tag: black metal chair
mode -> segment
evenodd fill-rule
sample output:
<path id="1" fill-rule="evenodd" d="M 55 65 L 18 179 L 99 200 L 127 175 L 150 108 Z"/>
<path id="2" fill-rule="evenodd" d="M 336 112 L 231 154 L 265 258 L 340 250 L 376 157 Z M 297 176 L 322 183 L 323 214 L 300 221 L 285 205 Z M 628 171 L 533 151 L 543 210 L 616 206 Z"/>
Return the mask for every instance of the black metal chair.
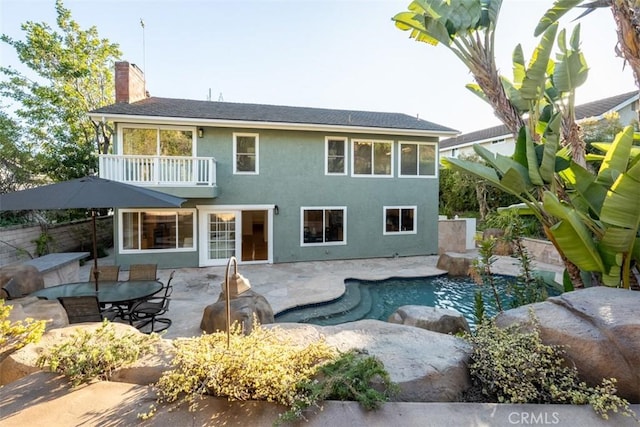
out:
<path id="1" fill-rule="evenodd" d="M 67 313 L 68 319 L 70 324 L 88 322 L 102 322 L 104 318 L 112 320 L 117 316 L 117 312 L 110 309 L 102 310 L 96 296 L 75 296 L 71 297 L 59 297 L 58 299 L 61 304 Z"/>
<path id="2" fill-rule="evenodd" d="M 160 332 L 169 328 L 172 323 L 171 319 L 166 317 L 160 317 L 168 312 L 173 287 L 171 284 L 176 270 L 172 271 L 166 284 L 160 292 L 151 298 L 134 303 L 131 307 L 128 313 L 129 323 L 144 333 Z"/>

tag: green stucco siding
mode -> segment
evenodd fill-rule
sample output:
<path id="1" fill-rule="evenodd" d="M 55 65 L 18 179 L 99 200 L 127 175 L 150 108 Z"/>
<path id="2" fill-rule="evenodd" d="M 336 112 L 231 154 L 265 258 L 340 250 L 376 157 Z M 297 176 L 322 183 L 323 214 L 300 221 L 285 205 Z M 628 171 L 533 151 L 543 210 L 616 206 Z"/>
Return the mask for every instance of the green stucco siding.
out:
<path id="1" fill-rule="evenodd" d="M 183 208 L 207 205 L 279 205 L 279 214 L 273 216 L 273 263 L 281 262 L 423 255 L 436 254 L 438 249 L 438 178 L 398 178 L 398 141 L 437 142 L 437 138 L 410 137 L 368 134 L 355 134 L 332 132 L 264 130 L 205 127 L 204 137 L 198 139 L 196 157 L 215 157 L 217 168 L 217 197 L 206 199 L 188 199 Z M 301 206 L 308 207 L 346 207 L 346 244 L 310 246 L 301 246 Z M 351 138 L 393 141 L 393 177 L 351 177 Z M 259 173 L 255 175 L 233 174 L 233 132 L 259 134 Z M 199 266 L 199 252 L 153 252 L 139 254 L 116 254 L 116 261 L 126 269 L 129 264 L 153 262 L 165 268 Z M 417 206 L 417 234 L 383 235 L 383 206 Z M 327 136 L 348 137 L 346 157 L 347 176 L 325 175 L 325 140 Z M 203 235 L 198 224 L 197 237 Z M 184 197 L 188 194 L 178 194 L 172 189 L 173 194 Z"/>
<path id="2" fill-rule="evenodd" d="M 206 129 L 205 137 L 198 146 L 198 156 L 214 156 L 217 161 L 218 198 L 212 201 L 215 205 L 277 204 L 280 214 L 274 216 L 274 262 L 352 258 L 357 258 L 437 254 L 438 178 L 398 178 L 397 141 L 429 141 L 424 139 L 407 137 L 392 137 L 385 135 L 359 135 L 313 132 L 286 132 L 271 130 L 256 131 L 247 129 Z M 349 136 L 347 159 L 349 173 L 351 166 L 350 142 L 352 137 L 367 139 L 394 141 L 394 178 L 376 177 L 331 176 L 325 175 L 325 136 Z M 346 245 L 301 246 L 301 207 L 346 207 Z M 233 131 L 259 134 L 259 175 L 233 175 Z M 383 206 L 417 206 L 417 235 L 383 235 Z"/>

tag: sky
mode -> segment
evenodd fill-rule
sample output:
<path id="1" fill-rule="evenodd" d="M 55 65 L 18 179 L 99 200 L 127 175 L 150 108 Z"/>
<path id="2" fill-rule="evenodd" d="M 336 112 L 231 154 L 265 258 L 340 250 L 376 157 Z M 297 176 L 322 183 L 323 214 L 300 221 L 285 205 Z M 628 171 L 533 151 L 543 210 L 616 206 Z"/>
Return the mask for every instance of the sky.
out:
<path id="1" fill-rule="evenodd" d="M 407 10 L 410 0 L 161 0 L 67 0 L 63 3 L 83 30 L 96 26 L 100 36 L 120 45 L 122 59 L 136 64 L 144 71 L 151 96 L 218 101 L 406 113 L 465 133 L 500 124 L 489 105 L 465 88 L 473 79 L 464 64 L 443 45 L 433 46 L 411 40 L 408 32 L 397 29 L 391 19 L 397 13 Z M 615 54 L 616 35 L 614 22 L 609 9 L 602 9 L 580 19 L 582 48 L 590 68 L 588 81 L 577 90 L 577 104 L 636 90 L 632 73 Z M 519 42 L 528 61 L 538 40 L 533 35 L 534 27 L 554 0 L 504 0 L 496 33 L 496 60 L 500 73 L 510 78 L 512 51 Z M 45 22 L 55 28 L 55 0 L 0 0 L 0 32 L 23 41 L 26 36 L 19 26 L 26 21 Z M 13 49 L 5 43 L 0 43 L 0 64 L 13 66 L 23 71 Z M 570 33 L 580 12 L 574 12 L 561 20 L 561 26 Z"/>

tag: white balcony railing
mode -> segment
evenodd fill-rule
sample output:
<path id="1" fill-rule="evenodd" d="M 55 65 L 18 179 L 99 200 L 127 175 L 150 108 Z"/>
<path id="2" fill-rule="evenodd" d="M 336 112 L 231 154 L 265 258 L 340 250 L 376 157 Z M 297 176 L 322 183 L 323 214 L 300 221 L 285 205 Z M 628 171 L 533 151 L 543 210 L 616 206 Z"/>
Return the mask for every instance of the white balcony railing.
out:
<path id="1" fill-rule="evenodd" d="M 99 176 L 106 179 L 138 185 L 154 185 L 177 186 L 203 185 L 216 186 L 216 160 L 210 157 L 162 156 L 116 155 L 99 155 Z"/>

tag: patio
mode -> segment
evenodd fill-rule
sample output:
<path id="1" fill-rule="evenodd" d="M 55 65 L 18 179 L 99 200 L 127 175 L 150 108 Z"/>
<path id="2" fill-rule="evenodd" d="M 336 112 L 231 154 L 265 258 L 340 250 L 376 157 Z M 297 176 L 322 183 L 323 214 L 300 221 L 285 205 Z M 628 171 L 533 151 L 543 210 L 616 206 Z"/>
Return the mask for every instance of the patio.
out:
<path id="1" fill-rule="evenodd" d="M 0 403 L 0 412 L 11 415 L 2 419 L 3 426 L 20 426 L 27 422 L 33 425 L 76 425 L 82 423 L 90 425 L 145 425 L 162 426 L 185 425 L 271 425 L 282 410 L 280 406 L 265 402 L 231 402 L 218 398 L 204 399 L 194 413 L 183 409 L 170 411 L 162 405 L 152 419 L 140 421 L 136 414 L 147 411 L 154 399 L 152 390 L 145 386 L 116 382 L 99 382 L 69 393 L 62 386 L 60 377 L 47 373 L 38 373 L 5 386 L 4 391 L 13 398 Z M 608 420 L 603 420 L 588 406 L 560 405 L 510 404 L 389 402 L 377 411 L 365 411 L 355 402 L 330 402 L 324 402 L 322 411 L 294 425 L 320 426 L 333 425 L 375 426 L 401 425 L 408 426 L 473 425 L 506 426 L 536 424 L 606 426 L 610 425 L 625 426 L 637 425 L 633 419 L 615 414 Z M 253 289 L 266 296 L 276 311 L 315 301 L 335 298 L 342 293 L 344 278 L 381 279 L 393 276 L 421 276 L 443 273 L 435 267 L 438 256 L 396 258 L 243 266 L 239 270 L 251 281 Z M 199 324 L 204 306 L 217 299 L 224 273 L 224 267 L 177 269 L 174 281 L 175 289 L 169 314 L 173 321 L 166 338 L 200 335 Z M 496 272 L 515 274 L 518 268 L 510 257 L 500 257 L 494 265 Z M 88 279 L 90 265 L 81 266 L 80 279 Z M 159 270 L 160 280 L 166 280 L 172 270 Z M 554 266 L 537 265 L 542 268 L 559 273 L 560 269 Z M 631 405 L 636 414 L 640 411 L 640 405 Z M 113 261 L 106 257 L 100 263 L 108 264 Z M 58 411 L 62 407 L 76 409 Z"/>
<path id="2" fill-rule="evenodd" d="M 393 276 L 408 277 L 421 277 L 441 274 L 445 272 L 435 267 L 439 256 L 422 256 L 418 257 L 406 257 L 268 264 L 239 265 L 239 270 L 251 283 L 252 289 L 266 298 L 276 313 L 292 307 L 331 300 L 341 296 L 344 291 L 344 280 L 348 278 L 371 280 L 382 280 Z M 206 268 L 187 268 L 177 269 L 173 280 L 174 288 L 168 315 L 172 320 L 172 324 L 164 338 L 188 337 L 200 335 L 199 323 L 205 306 L 216 301 L 221 290 L 220 284 L 224 281 L 225 267 L 208 267 Z M 509 257 L 498 257 L 493 267 L 495 272 L 501 274 L 516 275 L 518 271 L 517 261 Z M 561 267 L 536 262 L 537 268 L 561 274 Z M 79 280 L 89 279 L 90 264 L 86 264 L 80 267 Z M 172 269 L 159 269 L 158 276 L 162 282 L 166 282 Z M 99 265 L 113 264 L 113 259 L 109 256 L 99 259 Z M 468 252 L 458 256 L 473 257 L 474 253 Z M 126 278 L 127 271 L 120 271 L 121 279 Z"/>

